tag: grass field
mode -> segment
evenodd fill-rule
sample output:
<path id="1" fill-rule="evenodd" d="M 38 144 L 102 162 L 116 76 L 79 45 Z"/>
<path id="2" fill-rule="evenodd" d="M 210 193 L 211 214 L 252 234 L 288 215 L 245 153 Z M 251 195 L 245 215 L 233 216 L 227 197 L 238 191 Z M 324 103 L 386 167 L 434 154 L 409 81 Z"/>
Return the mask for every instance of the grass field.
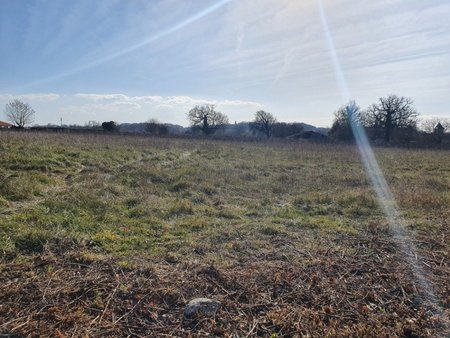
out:
<path id="1" fill-rule="evenodd" d="M 99 135 L 66 135 L 0 132 L 0 315 L 0 333 L 15 333 L 21 336 L 96 337 L 217 335 L 222 336 L 281 336 L 329 337 L 342 336 L 413 337 L 446 335 L 442 318 L 448 318 L 450 310 L 449 226 L 450 216 L 450 153 L 443 151 L 378 148 L 376 154 L 418 249 L 417 263 L 423 266 L 444 311 L 443 317 L 437 318 L 421 300 L 421 292 L 391 236 L 365 174 L 355 146 L 303 143 L 260 143 L 205 140 L 147 138 Z M 201 296 L 218 300 L 223 304 L 214 318 L 183 319 L 183 308 L 190 299 Z"/>

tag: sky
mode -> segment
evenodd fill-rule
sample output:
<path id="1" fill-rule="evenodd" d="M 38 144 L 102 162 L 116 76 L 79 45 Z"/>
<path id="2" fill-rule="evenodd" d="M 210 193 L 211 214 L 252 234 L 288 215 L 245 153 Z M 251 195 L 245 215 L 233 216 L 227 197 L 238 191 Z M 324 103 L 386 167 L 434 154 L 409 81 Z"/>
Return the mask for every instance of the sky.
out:
<path id="1" fill-rule="evenodd" d="M 341 87 L 320 13 L 319 0 L 79 0 L 0 0 L 0 119 L 6 119 L 2 107 L 12 99 L 18 98 L 31 104 L 36 111 L 35 122 L 41 124 L 82 124 L 91 121 L 143 122 L 151 119 L 188 126 L 186 114 L 194 105 L 212 103 L 232 121 L 251 121 L 258 110 L 270 111 L 281 121 L 299 121 L 323 127 L 332 125 L 334 111 L 344 104 Z M 450 116 L 450 0 L 322 0 L 330 35 L 352 98 L 364 109 L 380 97 L 395 94 L 413 98 L 417 109 L 422 116 Z"/>

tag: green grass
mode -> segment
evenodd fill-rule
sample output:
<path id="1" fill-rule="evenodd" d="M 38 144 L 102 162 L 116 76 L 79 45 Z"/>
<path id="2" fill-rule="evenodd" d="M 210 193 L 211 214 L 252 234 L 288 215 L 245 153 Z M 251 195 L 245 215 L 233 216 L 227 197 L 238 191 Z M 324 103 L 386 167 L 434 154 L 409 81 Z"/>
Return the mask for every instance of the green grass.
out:
<path id="1" fill-rule="evenodd" d="M 239 247 L 245 247 L 247 252 L 273 247 L 273 237 L 295 239 L 299 232 L 327 235 L 339 233 L 356 234 L 372 222 L 383 222 L 376 200 L 366 178 L 357 153 L 353 147 L 312 144 L 260 144 L 237 142 L 116 137 L 1 133 L 0 182 L 0 245 L 2 258 L 43 251 L 45 247 L 56 251 L 77 246 L 118 256 L 139 254 L 148 257 L 179 253 L 186 260 L 192 258 L 192 248 L 199 244 L 210 250 L 212 260 L 227 252 L 231 258 L 240 259 Z M 438 229 L 449 216 L 450 194 L 450 157 L 446 152 L 391 149 L 380 149 L 376 152 L 387 179 L 409 224 L 417 225 L 421 229 Z M 234 245 L 239 232 L 239 246 Z"/>

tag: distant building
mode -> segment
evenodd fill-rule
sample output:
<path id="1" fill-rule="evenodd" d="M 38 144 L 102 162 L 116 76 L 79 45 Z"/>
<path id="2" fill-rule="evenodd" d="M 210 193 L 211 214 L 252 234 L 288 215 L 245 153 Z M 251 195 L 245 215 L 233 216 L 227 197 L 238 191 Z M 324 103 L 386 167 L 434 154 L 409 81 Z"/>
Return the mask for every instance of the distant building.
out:
<path id="1" fill-rule="evenodd" d="M 2 121 L 0 121 L 0 129 L 8 129 L 13 127 L 13 125 L 9 123 Z"/>
<path id="2" fill-rule="evenodd" d="M 294 139 L 298 139 L 313 140 L 315 141 L 320 140 L 328 140 L 329 138 L 328 136 L 318 132 L 312 131 L 307 131 L 299 133 L 289 136 L 288 138 Z"/>
<path id="3" fill-rule="evenodd" d="M 434 133 L 439 134 L 443 134 L 445 132 L 445 128 L 443 127 L 441 123 L 438 123 L 435 127 L 434 129 Z"/>

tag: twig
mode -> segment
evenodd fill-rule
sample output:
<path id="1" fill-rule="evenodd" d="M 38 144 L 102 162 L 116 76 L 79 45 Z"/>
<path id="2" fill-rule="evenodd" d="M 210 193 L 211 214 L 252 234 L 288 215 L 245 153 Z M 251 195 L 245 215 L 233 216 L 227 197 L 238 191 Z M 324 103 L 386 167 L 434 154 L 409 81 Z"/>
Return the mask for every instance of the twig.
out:
<path id="1" fill-rule="evenodd" d="M 120 283 L 119 282 L 113 291 L 112 294 L 109 295 L 107 303 L 103 311 L 101 317 L 100 315 L 99 323 L 101 322 L 105 314 L 107 309 L 117 290 L 120 285 Z"/>
<path id="2" fill-rule="evenodd" d="M 48 289 L 49 289 L 50 284 L 52 281 L 54 277 L 59 271 L 56 271 L 50 278 L 44 291 L 42 296 L 42 300 L 45 301 L 46 301 L 45 297 Z"/>
<path id="3" fill-rule="evenodd" d="M 80 267 L 90 268 L 91 266 L 85 264 L 72 262 L 68 262 L 67 264 L 71 265 L 82 266 Z"/>
<path id="4" fill-rule="evenodd" d="M 145 296 L 139 300 L 133 307 L 131 310 L 120 317 L 115 321 L 114 320 L 114 324 L 116 324 L 124 318 L 134 311 L 134 310 L 142 301 L 142 300 L 146 298 L 146 296 Z"/>
<path id="5" fill-rule="evenodd" d="M 431 266 L 427 263 L 424 261 L 422 261 L 423 264 L 428 267 L 431 268 Z"/>
<path id="6" fill-rule="evenodd" d="M 88 292 L 93 290 L 93 288 L 88 288 L 84 293 L 75 299 L 68 303 L 68 305 L 71 305 L 72 304 L 83 297 L 84 295 L 88 293 Z"/>
<path id="7" fill-rule="evenodd" d="M 246 338 L 250 337 L 253 332 L 257 326 L 259 322 L 258 320 L 254 319 L 253 321 L 253 325 L 251 329 L 246 336 Z"/>
<path id="8" fill-rule="evenodd" d="M 403 287 L 401 285 L 400 287 L 403 295 L 402 304 L 403 304 L 407 298 L 406 295 L 406 294 Z"/>
<path id="9" fill-rule="evenodd" d="M 3 327 L 8 325 L 17 321 L 19 321 L 23 319 L 28 317 L 29 316 L 25 316 L 17 318 L 5 323 L 1 324 L 0 323 L 0 327 Z"/>
<path id="10" fill-rule="evenodd" d="M 11 329 L 11 333 L 12 332 L 20 328 L 21 327 L 22 327 L 28 324 L 29 322 L 29 317 L 28 320 L 25 322 L 21 324 L 20 324 L 17 326 Z"/>

